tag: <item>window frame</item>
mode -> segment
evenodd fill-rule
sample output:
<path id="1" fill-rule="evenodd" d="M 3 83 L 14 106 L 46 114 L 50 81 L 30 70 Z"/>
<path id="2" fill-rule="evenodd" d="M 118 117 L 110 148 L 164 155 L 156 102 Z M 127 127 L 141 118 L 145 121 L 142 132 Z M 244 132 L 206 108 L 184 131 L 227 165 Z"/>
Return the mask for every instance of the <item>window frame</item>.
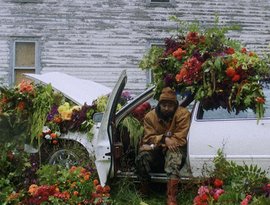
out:
<path id="1" fill-rule="evenodd" d="M 40 73 L 41 68 L 40 61 L 40 44 L 39 39 L 35 38 L 25 38 L 21 37 L 23 38 L 14 38 L 12 41 L 11 46 L 12 44 L 11 51 L 11 72 L 9 85 L 15 85 L 16 79 L 16 70 L 20 70 L 24 69 L 35 70 L 34 74 L 35 73 Z M 16 64 L 16 43 L 34 43 L 35 47 L 35 63 L 34 67 L 17 67 Z"/>
<path id="2" fill-rule="evenodd" d="M 146 0 L 147 5 L 150 6 L 158 6 L 165 7 L 170 6 L 168 7 L 175 6 L 175 0 L 170 0 L 167 2 L 160 2 L 152 0 Z"/>

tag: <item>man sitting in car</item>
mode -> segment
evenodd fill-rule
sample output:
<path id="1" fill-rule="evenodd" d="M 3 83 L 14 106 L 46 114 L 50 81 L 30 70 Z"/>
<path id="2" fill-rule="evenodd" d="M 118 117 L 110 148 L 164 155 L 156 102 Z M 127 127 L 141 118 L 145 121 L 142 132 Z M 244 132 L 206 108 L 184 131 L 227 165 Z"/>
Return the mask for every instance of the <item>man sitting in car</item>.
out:
<path id="1" fill-rule="evenodd" d="M 178 192 L 178 186 L 180 179 L 180 169 L 186 155 L 187 134 L 190 126 L 190 113 L 186 108 L 179 106 L 175 92 L 169 87 L 167 87 L 162 90 L 157 107 L 148 113 L 147 114 L 144 119 L 144 135 L 142 139 L 139 153 L 136 159 L 136 167 L 138 176 L 141 182 L 141 186 L 140 191 L 144 194 L 148 194 L 149 190 L 150 175 L 148 174 L 152 171 L 165 171 L 168 177 L 167 188 L 167 205 L 177 205 L 176 197 Z"/>

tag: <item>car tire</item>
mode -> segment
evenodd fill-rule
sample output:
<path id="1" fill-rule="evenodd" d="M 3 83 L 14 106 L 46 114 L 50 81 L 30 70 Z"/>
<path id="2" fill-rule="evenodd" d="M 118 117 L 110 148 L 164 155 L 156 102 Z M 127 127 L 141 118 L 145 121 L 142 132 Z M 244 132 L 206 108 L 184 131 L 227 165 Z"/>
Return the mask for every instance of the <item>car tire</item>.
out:
<path id="1" fill-rule="evenodd" d="M 52 144 L 48 142 L 44 142 L 41 147 L 40 151 L 41 155 L 41 163 L 43 164 L 60 165 L 69 168 L 72 166 L 79 166 L 90 167 L 94 169 L 94 157 L 90 157 L 90 156 L 86 149 L 79 143 L 75 141 L 69 140 L 59 140 L 57 144 L 55 145 Z"/>

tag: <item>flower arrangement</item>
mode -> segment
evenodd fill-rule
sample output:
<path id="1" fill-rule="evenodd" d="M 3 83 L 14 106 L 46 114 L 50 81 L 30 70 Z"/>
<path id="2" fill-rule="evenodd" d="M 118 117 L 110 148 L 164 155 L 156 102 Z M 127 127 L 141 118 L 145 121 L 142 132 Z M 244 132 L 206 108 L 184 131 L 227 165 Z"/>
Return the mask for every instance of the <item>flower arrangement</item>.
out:
<path id="1" fill-rule="evenodd" d="M 52 166 L 45 166 L 38 170 L 39 180 L 40 185 L 35 184 L 31 184 L 28 189 L 28 192 L 23 200 L 22 199 L 23 204 L 42 204 L 46 202 L 52 204 L 105 204 L 103 205 L 111 204 L 110 195 L 110 188 L 108 185 L 103 187 L 100 185 L 98 180 L 94 178 L 91 172 L 82 167 L 78 166 L 79 167 L 74 166 L 67 170 L 62 167 Z"/>
<path id="2" fill-rule="evenodd" d="M 165 38 L 165 48 L 157 47 L 152 47 L 139 64 L 142 69 L 152 69 L 154 76 L 154 82 L 156 86 L 156 96 L 158 96 L 162 88 L 166 86 L 172 87 L 179 93 L 183 95 L 190 94 L 194 96 L 195 100 L 202 101 L 205 109 L 214 109 L 220 107 L 226 108 L 229 112 L 234 111 L 238 112 L 250 108 L 257 114 L 258 118 L 262 117 L 264 113 L 264 108 L 265 98 L 260 80 L 269 75 L 269 68 L 265 59 L 260 58 L 255 52 L 249 50 L 238 41 L 228 38 L 225 34 L 231 30 L 237 29 L 237 26 L 225 27 L 218 26 L 218 17 L 213 27 L 202 29 L 198 23 L 189 24 L 180 20 L 175 17 L 171 18 L 179 23 L 179 28 L 176 34 L 169 38 Z"/>
<path id="3" fill-rule="evenodd" d="M 225 192 L 223 188 L 222 190 L 223 182 L 221 179 L 215 178 L 217 179 L 212 180 L 212 182 L 207 186 L 200 186 L 198 190 L 198 195 L 194 198 L 193 205 L 207 205 L 218 201 L 219 197 Z"/>

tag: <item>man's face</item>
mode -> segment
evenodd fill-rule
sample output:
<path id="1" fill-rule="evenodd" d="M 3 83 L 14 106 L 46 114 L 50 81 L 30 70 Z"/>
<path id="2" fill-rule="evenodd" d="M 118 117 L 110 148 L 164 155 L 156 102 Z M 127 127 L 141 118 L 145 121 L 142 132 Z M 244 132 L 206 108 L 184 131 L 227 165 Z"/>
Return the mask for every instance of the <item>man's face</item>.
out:
<path id="1" fill-rule="evenodd" d="M 170 117 L 174 114 L 176 103 L 171 101 L 162 101 L 158 104 L 160 104 L 160 110 L 163 115 L 167 117 Z"/>

